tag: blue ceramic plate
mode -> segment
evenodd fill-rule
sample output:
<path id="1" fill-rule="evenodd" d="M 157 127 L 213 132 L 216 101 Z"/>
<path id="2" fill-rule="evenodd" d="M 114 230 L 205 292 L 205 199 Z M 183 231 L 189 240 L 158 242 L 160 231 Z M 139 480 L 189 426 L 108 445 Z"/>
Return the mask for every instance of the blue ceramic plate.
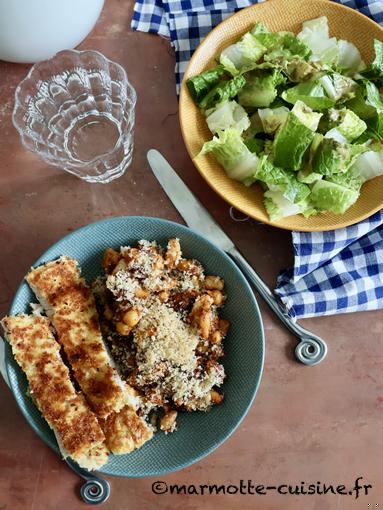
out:
<path id="1" fill-rule="evenodd" d="M 108 464 L 99 472 L 110 475 L 136 477 L 161 475 L 184 468 L 204 457 L 224 442 L 235 430 L 252 404 L 260 382 L 264 357 L 264 338 L 262 322 L 258 306 L 252 291 L 244 277 L 227 255 L 208 241 L 188 228 L 178 224 L 160 219 L 144 217 L 117 217 L 93 223 L 71 233 L 55 244 L 36 261 L 36 265 L 52 260 L 64 254 L 77 259 L 88 282 L 101 273 L 101 262 L 103 251 L 109 246 L 117 248 L 123 245 L 133 244 L 140 239 L 156 240 L 164 246 L 170 237 L 179 237 L 184 256 L 200 260 L 208 274 L 219 274 L 224 280 L 228 297 L 222 316 L 230 321 L 230 330 L 225 342 L 224 366 L 228 377 L 223 386 L 224 402 L 209 412 L 182 413 L 178 420 L 179 430 L 173 434 L 156 433 L 153 439 L 132 454 L 110 457 Z M 26 378 L 13 359 L 10 347 L 7 343 L 5 359 L 11 387 L 18 404 L 26 419 L 40 437 L 55 450 L 59 452 L 54 435 L 30 399 L 26 395 L 27 385 Z M 19 287 L 11 307 L 10 314 L 28 312 L 28 304 L 36 299 L 25 282 Z"/>

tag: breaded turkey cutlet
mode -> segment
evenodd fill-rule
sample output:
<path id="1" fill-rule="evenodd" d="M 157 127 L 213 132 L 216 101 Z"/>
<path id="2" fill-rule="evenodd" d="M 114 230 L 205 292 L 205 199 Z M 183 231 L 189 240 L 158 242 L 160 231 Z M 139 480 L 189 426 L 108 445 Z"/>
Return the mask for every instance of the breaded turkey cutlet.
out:
<path id="1" fill-rule="evenodd" d="M 68 368 L 64 363 L 60 355 L 60 346 L 55 339 L 50 329 L 50 323 L 46 317 L 29 315 L 7 316 L 1 321 L 6 337 L 12 348 L 14 357 L 21 368 L 26 374 L 31 396 L 56 436 L 62 454 L 64 458 L 68 456 L 77 462 L 80 466 L 89 470 L 97 469 L 106 464 L 108 457 L 108 451 L 105 445 L 105 436 L 95 415 L 90 408 L 82 393 L 77 393 L 71 381 Z"/>
<path id="2" fill-rule="evenodd" d="M 101 333 L 95 301 L 92 291 L 81 276 L 77 261 L 64 256 L 56 260 L 45 264 L 30 271 L 26 279 L 50 319 L 57 334 L 57 339 L 63 347 L 74 376 L 89 403 L 99 420 L 106 437 L 106 444 L 112 452 L 117 454 L 128 453 L 153 436 L 152 429 L 136 414 L 137 400 L 132 389 L 122 380 L 104 343 Z"/>

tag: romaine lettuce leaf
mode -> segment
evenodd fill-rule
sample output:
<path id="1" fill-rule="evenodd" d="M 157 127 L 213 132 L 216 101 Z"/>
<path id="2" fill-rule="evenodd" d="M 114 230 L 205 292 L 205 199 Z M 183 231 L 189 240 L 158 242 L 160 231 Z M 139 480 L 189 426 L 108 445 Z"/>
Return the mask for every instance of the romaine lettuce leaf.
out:
<path id="1" fill-rule="evenodd" d="M 312 168 L 314 172 L 328 176 L 346 171 L 354 162 L 358 155 L 367 150 L 366 147 L 362 145 L 341 144 L 333 139 L 327 138 L 325 137 L 317 150 L 313 159 Z"/>
<path id="2" fill-rule="evenodd" d="M 317 181 L 323 178 L 323 175 L 311 171 L 307 168 L 304 169 L 299 171 L 297 175 L 297 179 L 301 182 L 308 185 L 311 185 Z"/>
<path id="3" fill-rule="evenodd" d="M 198 75 L 188 79 L 186 82 L 187 87 L 193 99 L 198 104 L 208 92 L 218 83 L 225 72 L 225 69 L 220 64 L 214 68 L 208 70 Z"/>
<path id="4" fill-rule="evenodd" d="M 261 31 L 257 32 L 257 31 L 253 29 L 252 33 L 255 38 L 266 48 L 266 52 L 265 53 L 272 50 L 275 46 L 279 45 L 281 40 L 280 35 L 277 33 L 267 32 Z"/>
<path id="5" fill-rule="evenodd" d="M 354 140 L 360 136 L 367 128 L 367 124 L 361 119 L 351 110 L 346 109 L 341 111 L 340 122 L 337 127 L 337 130 L 350 142 Z"/>
<path id="6" fill-rule="evenodd" d="M 314 137 L 314 131 L 308 127 L 291 111 L 288 115 L 286 120 L 278 130 L 274 139 L 273 146 L 273 160 L 275 165 L 295 172 L 301 168 L 304 156 Z"/>
<path id="7" fill-rule="evenodd" d="M 264 148 L 265 140 L 260 138 L 253 138 L 245 141 L 245 144 L 249 150 L 253 153 L 254 153 L 258 154 L 262 152 Z"/>
<path id="8" fill-rule="evenodd" d="M 223 50 L 220 56 L 220 63 L 226 70 L 228 72 L 234 76 L 236 75 L 253 69 L 258 60 L 262 57 L 266 49 L 251 33 L 247 33 L 236 43 L 231 45 Z"/>
<path id="9" fill-rule="evenodd" d="M 332 182 L 353 190 L 359 192 L 360 189 L 363 183 L 362 177 L 356 175 L 353 171 L 351 166 L 346 172 L 335 174 L 331 176 L 326 178 L 327 181 Z"/>
<path id="10" fill-rule="evenodd" d="M 312 111 L 312 109 L 303 102 L 299 100 L 297 100 L 291 112 L 308 128 L 313 131 L 317 130 L 322 114 Z"/>
<path id="11" fill-rule="evenodd" d="M 355 112 L 358 116 L 364 120 L 374 117 L 378 113 L 383 112 L 383 102 L 377 87 L 371 82 L 365 80 L 360 83 L 358 88 L 357 88 L 355 97 L 345 103 L 345 106 Z"/>
<path id="12" fill-rule="evenodd" d="M 376 116 L 366 120 L 367 128 L 365 132 L 361 136 L 361 137 L 356 140 L 356 143 L 364 143 L 370 140 L 378 141 L 379 142 L 383 141 L 383 112 L 379 112 Z"/>
<path id="13" fill-rule="evenodd" d="M 246 83 L 241 89 L 238 94 L 238 101 L 242 106 L 249 107 L 258 107 L 256 108 L 268 107 L 274 101 L 277 96 L 277 86 L 284 82 L 285 79 L 279 71 L 275 69 L 274 71 L 259 70 L 246 74 Z"/>
<path id="14" fill-rule="evenodd" d="M 382 98 L 377 87 L 372 83 L 367 81 L 365 85 L 366 89 L 366 102 L 371 106 L 376 109 L 377 112 L 382 112 L 383 110 L 383 103 Z"/>
<path id="15" fill-rule="evenodd" d="M 341 101 L 343 102 L 354 97 L 358 86 L 356 82 L 350 78 L 346 76 L 334 72 L 329 74 L 323 75 L 319 80 L 323 86 L 326 93 L 328 97 L 335 101 Z"/>
<path id="16" fill-rule="evenodd" d="M 320 17 L 311 19 L 303 22 L 302 25 L 302 30 L 310 30 L 314 31 L 317 35 L 322 37 L 326 39 L 329 37 L 329 32 L 328 21 L 326 16 L 322 16 Z"/>
<path id="17" fill-rule="evenodd" d="M 302 82 L 297 85 L 282 92 L 282 97 L 287 103 L 295 104 L 299 100 L 304 102 L 308 106 L 316 110 L 324 110 L 330 108 L 335 105 L 335 100 L 326 96 L 323 85 L 317 80 L 312 81 Z"/>
<path id="18" fill-rule="evenodd" d="M 355 114 L 352 110 L 348 109 L 337 110 L 333 109 L 328 115 L 328 125 L 331 129 L 326 133 L 325 137 L 334 139 L 341 143 L 351 142 L 360 137 L 367 128 L 367 124 Z"/>
<path id="19" fill-rule="evenodd" d="M 280 219 L 286 217 L 298 214 L 302 211 L 298 204 L 294 204 L 285 198 L 281 192 L 268 190 L 264 194 L 264 205 L 270 219 L 270 220 L 275 221 Z"/>
<path id="20" fill-rule="evenodd" d="M 297 37 L 307 45 L 312 52 L 311 60 L 319 60 L 323 63 L 330 64 L 335 64 L 339 58 L 339 50 L 336 38 L 334 37 L 330 38 L 327 20 L 328 19 L 324 16 L 304 22 L 302 30 Z"/>
<path id="21" fill-rule="evenodd" d="M 245 141 L 249 140 L 253 138 L 258 134 L 260 133 L 264 133 L 264 131 L 262 123 L 257 110 L 255 113 L 250 116 L 250 126 L 245 132 L 244 131 L 242 136 Z"/>
<path id="22" fill-rule="evenodd" d="M 241 133 L 250 127 L 250 120 L 246 112 L 243 107 L 239 105 L 236 101 L 232 100 L 233 101 L 226 101 L 218 105 L 213 111 L 209 110 L 206 113 L 206 121 L 210 130 L 213 134 L 231 127 L 235 127 Z"/>
<path id="23" fill-rule="evenodd" d="M 374 140 L 370 140 L 368 144 L 365 144 L 366 148 L 366 152 L 369 151 L 379 152 L 383 150 L 383 145 L 381 141 Z"/>
<path id="24" fill-rule="evenodd" d="M 351 169 L 354 175 L 360 178 L 364 182 L 374 178 L 378 176 L 383 175 L 383 150 L 379 151 L 368 151 L 358 156 L 355 161 Z"/>
<path id="25" fill-rule="evenodd" d="M 368 119 L 372 117 L 376 114 L 376 109 L 369 104 L 366 100 L 365 95 L 365 89 L 359 88 L 357 92 L 355 97 L 349 101 L 345 102 L 345 106 L 353 111 L 361 118 L 366 121 Z"/>
<path id="26" fill-rule="evenodd" d="M 291 32 L 271 32 L 261 23 L 257 23 L 250 33 L 266 48 L 264 59 L 266 62 L 283 61 L 288 61 L 294 58 L 306 59 L 311 55 L 311 51 L 305 43 L 297 38 L 296 35 Z"/>
<path id="27" fill-rule="evenodd" d="M 281 69 L 291 82 L 295 83 L 299 83 L 314 78 L 321 70 L 322 66 L 317 63 L 309 62 L 300 58 L 295 57 L 290 60 L 285 62 L 282 62 Z"/>
<path id="28" fill-rule="evenodd" d="M 381 72 L 383 72 L 383 42 L 379 40 L 375 39 L 374 40 L 374 46 L 375 56 L 374 60 L 371 65 L 373 68 L 377 69 Z"/>
<path id="29" fill-rule="evenodd" d="M 276 46 L 281 46 L 281 35 L 277 32 L 270 32 L 266 26 L 261 22 L 257 22 L 251 31 L 251 33 L 266 49 L 266 51 L 272 50 Z"/>
<path id="30" fill-rule="evenodd" d="M 284 106 L 281 106 L 276 108 L 270 108 L 258 109 L 258 115 L 261 120 L 264 132 L 267 133 L 274 133 L 283 123 L 286 119 L 289 112 L 288 108 Z"/>
<path id="31" fill-rule="evenodd" d="M 266 52 L 263 57 L 263 62 L 256 65 L 253 69 L 279 69 L 287 76 L 290 81 L 295 82 L 306 80 L 315 75 L 323 68 L 323 65 L 317 62 L 310 62 L 307 60 L 311 52 L 309 48 L 292 33 L 287 32 L 283 33 L 261 33 L 256 36 L 259 40 L 266 48 Z"/>
<path id="32" fill-rule="evenodd" d="M 330 211 L 337 214 L 343 214 L 349 207 L 355 203 L 359 195 L 358 191 L 350 189 L 338 184 L 324 180 L 319 180 L 314 185 L 311 192 L 310 199 L 314 205 L 314 206 L 323 211 Z"/>
<path id="33" fill-rule="evenodd" d="M 324 137 L 329 139 L 333 139 L 334 140 L 340 144 L 345 144 L 347 143 L 347 139 L 339 132 L 337 128 L 333 128 L 326 132 L 324 136 Z"/>
<path id="34" fill-rule="evenodd" d="M 310 188 L 297 180 L 295 173 L 286 171 L 273 165 L 269 160 L 267 156 L 263 156 L 260 160 L 255 175 L 256 179 L 266 184 L 269 189 L 273 191 L 281 191 L 284 197 L 293 203 L 301 202 L 303 200 L 310 194 Z"/>
<path id="35" fill-rule="evenodd" d="M 253 36 L 257 36 L 260 34 L 264 34 L 271 33 L 267 27 L 266 25 L 265 25 L 261 22 L 256 22 L 256 23 L 253 28 L 250 32 Z"/>
<path id="36" fill-rule="evenodd" d="M 304 42 L 300 40 L 291 32 L 281 32 L 274 34 L 263 34 L 258 36 L 263 43 L 268 48 L 263 58 L 267 62 L 274 62 L 278 64 L 285 64 L 290 60 L 298 58 L 304 61 L 306 61 L 311 54 L 311 50 Z"/>
<path id="37" fill-rule="evenodd" d="M 361 57 L 360 53 L 357 47 L 352 43 L 348 41 L 344 40 L 338 40 L 339 59 L 338 60 L 338 68 L 348 71 L 352 75 L 360 69 L 363 63 Z"/>
<path id="38" fill-rule="evenodd" d="M 221 81 L 210 90 L 199 103 L 199 105 L 202 110 L 207 110 L 212 108 L 219 103 L 229 100 L 236 96 L 241 89 L 246 83 L 246 79 L 241 75 L 239 75 L 227 81 Z"/>
<path id="39" fill-rule="evenodd" d="M 378 82 L 378 86 L 383 86 L 383 42 L 382 42 L 374 38 L 374 45 L 375 57 L 374 61 L 370 64 L 363 70 L 359 73 L 364 77 L 369 80 L 376 81 Z"/>
<path id="40" fill-rule="evenodd" d="M 312 184 L 318 180 L 323 178 L 323 174 L 315 173 L 312 169 L 312 163 L 317 150 L 320 146 L 323 139 L 323 135 L 319 133 L 315 133 L 314 137 L 309 149 L 308 153 L 308 157 L 303 169 L 300 170 L 297 175 L 297 179 L 301 182 L 307 184 Z"/>
<path id="41" fill-rule="evenodd" d="M 272 157 L 272 155 L 274 148 L 274 141 L 266 138 L 264 141 L 264 146 L 263 153 L 264 155 Z"/>
<path id="42" fill-rule="evenodd" d="M 285 52 L 289 52 L 292 58 L 297 56 L 303 59 L 307 59 L 311 55 L 311 51 L 309 47 L 301 40 L 297 36 L 291 32 L 285 32 L 282 36 L 282 47 Z"/>
<path id="43" fill-rule="evenodd" d="M 269 190 L 264 193 L 264 202 L 265 208 L 271 220 L 274 221 L 286 217 L 301 213 L 307 216 L 309 216 L 317 212 L 307 199 L 299 203 L 293 203 L 286 199 L 281 191 L 275 191 Z"/>
<path id="44" fill-rule="evenodd" d="M 286 105 L 286 102 L 282 99 L 281 95 L 278 95 L 276 99 L 273 101 L 269 107 L 269 108 L 273 109 L 278 108 L 282 106 L 287 107 L 288 109 L 288 105 Z"/>
<path id="45" fill-rule="evenodd" d="M 241 135 L 236 128 L 229 128 L 224 131 L 220 131 L 212 140 L 205 143 L 200 154 L 206 154 L 212 152 L 216 159 L 223 167 L 230 178 L 240 181 L 246 185 L 254 183 L 257 166 L 259 160 L 256 154 L 251 152 L 242 140 Z"/>
<path id="46" fill-rule="evenodd" d="M 373 118 L 368 120 L 367 125 L 368 123 L 368 128 L 373 134 L 373 139 L 377 140 L 378 141 L 382 141 L 383 139 L 383 112 L 379 112 L 376 117 Z"/>

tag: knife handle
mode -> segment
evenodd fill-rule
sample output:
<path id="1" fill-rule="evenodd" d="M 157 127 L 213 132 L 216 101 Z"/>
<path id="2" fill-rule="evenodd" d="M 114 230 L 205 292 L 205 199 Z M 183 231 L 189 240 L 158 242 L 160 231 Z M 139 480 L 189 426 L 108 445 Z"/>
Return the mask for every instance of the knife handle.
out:
<path id="1" fill-rule="evenodd" d="M 243 256 L 236 248 L 232 248 L 227 252 L 230 255 L 247 278 L 253 285 L 275 314 L 292 334 L 293 333 L 300 341 L 296 347 L 295 352 L 296 358 L 305 365 L 313 366 L 321 362 L 325 357 L 327 353 L 327 346 L 324 340 L 312 333 L 293 321 L 287 312 L 282 309 L 276 298 L 270 289 Z"/>

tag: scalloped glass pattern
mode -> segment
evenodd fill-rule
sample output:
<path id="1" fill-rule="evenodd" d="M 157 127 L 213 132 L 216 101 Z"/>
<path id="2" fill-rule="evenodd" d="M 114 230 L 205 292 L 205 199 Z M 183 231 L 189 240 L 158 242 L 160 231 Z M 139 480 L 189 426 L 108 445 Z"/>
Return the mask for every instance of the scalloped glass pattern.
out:
<path id="1" fill-rule="evenodd" d="M 59 167 L 89 182 L 107 183 L 123 174 L 131 162 L 133 149 L 133 134 L 135 114 L 136 92 L 129 82 L 125 70 L 118 64 L 109 60 L 99 52 L 66 50 L 56 54 L 53 58 L 36 64 L 32 67 L 26 78 L 18 85 L 15 95 L 15 106 L 13 114 L 13 122 L 21 137 L 23 145 L 28 149 L 38 154 L 45 162 Z"/>

